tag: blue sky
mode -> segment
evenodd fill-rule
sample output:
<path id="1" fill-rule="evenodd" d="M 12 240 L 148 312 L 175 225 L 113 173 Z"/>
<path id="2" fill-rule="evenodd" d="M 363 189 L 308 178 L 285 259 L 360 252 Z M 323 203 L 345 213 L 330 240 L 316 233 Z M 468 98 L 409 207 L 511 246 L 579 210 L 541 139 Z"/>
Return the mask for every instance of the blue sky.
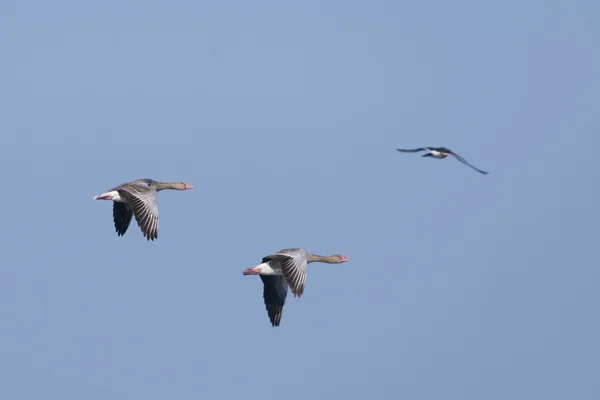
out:
<path id="1" fill-rule="evenodd" d="M 4 399 L 162 399 L 169 398 L 322 399 L 598 399 L 599 322 L 598 215 L 600 66 L 600 3 L 592 1 L 417 2 L 365 1 L 143 2 L 11 1 L 0 2 L 0 108 L 3 223 L 0 274 L 0 397 Z M 310 265 L 306 293 L 300 300 L 289 296 L 280 328 L 271 328 L 264 308 L 260 278 L 241 274 L 272 251 L 300 246 L 318 254 L 344 253 L 353 260 L 341 265 Z M 91 197 L 121 182 L 146 177 L 166 181 L 185 181 L 197 186 L 192 192 L 161 192 L 159 240 L 147 243 L 135 222 L 123 238 L 115 235 L 110 204 Z M 436 160 L 395 152 L 396 147 L 447 146 L 490 174 L 484 177 L 453 159 Z"/>

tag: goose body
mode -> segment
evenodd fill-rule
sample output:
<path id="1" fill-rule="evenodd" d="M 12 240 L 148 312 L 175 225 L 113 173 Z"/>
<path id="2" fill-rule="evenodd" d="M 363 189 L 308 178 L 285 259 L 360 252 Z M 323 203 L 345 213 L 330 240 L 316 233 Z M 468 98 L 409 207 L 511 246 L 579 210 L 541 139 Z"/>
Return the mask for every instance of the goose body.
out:
<path id="1" fill-rule="evenodd" d="M 139 179 L 115 187 L 94 197 L 94 200 L 113 200 L 113 216 L 116 232 L 119 237 L 125 234 L 134 215 L 143 234 L 149 241 L 157 239 L 159 222 L 158 218 L 157 195 L 158 191 L 169 189 L 176 190 L 185 190 L 192 189 L 193 186 L 183 182 L 172 183 L 168 182 L 160 182 L 149 179 Z"/>
<path id="2" fill-rule="evenodd" d="M 470 167 L 476 171 L 482 174 L 488 174 L 488 172 L 479 169 L 472 165 L 465 159 L 456 153 L 447 148 L 443 147 L 420 147 L 422 148 L 408 149 L 397 149 L 397 151 L 409 153 L 427 151 L 422 157 L 431 157 L 439 159 L 443 159 L 450 155 L 455 157 L 458 160 L 464 164 Z"/>
<path id="3" fill-rule="evenodd" d="M 337 264 L 349 261 L 349 257 L 337 254 L 330 256 L 321 256 L 312 254 L 301 248 L 295 248 L 291 249 L 284 249 L 270 255 L 263 257 L 261 264 L 245 269 L 243 275 L 259 275 L 263 283 L 263 295 L 264 301 L 271 324 L 275 327 L 280 325 L 283 309 L 289 288 L 295 297 L 299 297 L 303 294 L 306 281 L 307 269 L 307 264 L 314 262 L 320 262 L 332 264 Z"/>

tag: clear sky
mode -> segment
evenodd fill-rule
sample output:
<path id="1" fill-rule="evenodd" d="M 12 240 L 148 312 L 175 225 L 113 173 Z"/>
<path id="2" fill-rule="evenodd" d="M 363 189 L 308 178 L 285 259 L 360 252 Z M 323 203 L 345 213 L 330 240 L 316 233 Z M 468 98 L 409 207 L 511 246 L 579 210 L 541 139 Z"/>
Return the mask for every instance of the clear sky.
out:
<path id="1" fill-rule="evenodd" d="M 599 1 L 218 1 L 4 1 L 0 2 L 0 152 L 2 217 L 0 279 L 0 398 L 9 400 L 204 399 L 409 399 L 414 400 L 600 399 L 600 344 L 598 229 L 600 118 Z M 305 295 L 299 299 L 289 295 L 280 328 L 270 326 L 263 302 L 260 278 L 241 274 L 273 251 L 301 246 L 316 254 L 348 254 L 352 261 L 341 265 L 310 264 Z M 122 182 L 146 177 L 164 181 L 185 181 L 197 186 L 192 192 L 160 192 L 160 233 L 157 242 L 146 242 L 134 221 L 123 238 L 114 233 L 111 202 L 93 201 L 92 197 Z M 483 176 L 453 159 L 437 160 L 395 152 L 396 147 L 447 146 L 490 174 Z"/>

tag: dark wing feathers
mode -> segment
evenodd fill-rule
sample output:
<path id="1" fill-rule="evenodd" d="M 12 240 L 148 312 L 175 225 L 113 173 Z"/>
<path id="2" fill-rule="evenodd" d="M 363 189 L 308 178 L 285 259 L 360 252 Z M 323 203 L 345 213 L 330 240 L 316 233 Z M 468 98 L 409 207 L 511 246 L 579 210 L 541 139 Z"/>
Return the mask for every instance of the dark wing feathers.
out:
<path id="1" fill-rule="evenodd" d="M 115 227 L 118 236 L 121 236 L 125 234 L 131 221 L 133 214 L 131 207 L 127 203 L 113 202 L 113 215 Z"/>
<path id="2" fill-rule="evenodd" d="M 488 172 L 481 170 L 472 165 L 465 159 L 461 156 L 455 153 L 451 153 L 453 156 L 461 162 L 470 167 L 476 171 L 482 174 L 488 174 Z"/>
<path id="3" fill-rule="evenodd" d="M 411 152 L 430 151 L 437 151 L 442 153 L 453 154 L 454 154 L 450 149 L 443 147 L 420 147 L 422 148 L 408 149 L 396 149 L 397 151 L 404 152 L 413 153 Z"/>
<path id="4" fill-rule="evenodd" d="M 263 293 L 264 302 L 271 322 L 274 327 L 279 326 L 281 320 L 288 289 L 287 283 L 282 275 L 260 275 L 262 281 L 264 286 Z"/>
<path id="5" fill-rule="evenodd" d="M 395 149 L 400 152 L 405 152 L 409 153 L 418 152 L 422 151 L 429 150 L 429 148 L 421 147 L 423 148 L 407 149 Z"/>

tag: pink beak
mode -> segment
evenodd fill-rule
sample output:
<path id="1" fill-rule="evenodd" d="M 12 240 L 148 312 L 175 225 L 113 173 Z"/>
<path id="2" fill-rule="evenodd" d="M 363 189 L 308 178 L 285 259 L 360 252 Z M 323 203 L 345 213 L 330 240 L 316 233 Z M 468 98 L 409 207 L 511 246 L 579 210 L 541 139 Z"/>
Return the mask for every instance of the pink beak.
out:
<path id="1" fill-rule="evenodd" d="M 243 271 L 243 275 L 259 275 L 260 271 L 260 269 L 253 268 L 249 268 Z"/>
<path id="2" fill-rule="evenodd" d="M 342 262 L 346 262 L 350 260 L 351 259 L 347 256 L 341 256 L 342 260 Z"/>
<path id="3" fill-rule="evenodd" d="M 194 187 L 195 186 L 186 183 L 185 187 L 187 188 L 185 189 L 193 189 Z"/>

